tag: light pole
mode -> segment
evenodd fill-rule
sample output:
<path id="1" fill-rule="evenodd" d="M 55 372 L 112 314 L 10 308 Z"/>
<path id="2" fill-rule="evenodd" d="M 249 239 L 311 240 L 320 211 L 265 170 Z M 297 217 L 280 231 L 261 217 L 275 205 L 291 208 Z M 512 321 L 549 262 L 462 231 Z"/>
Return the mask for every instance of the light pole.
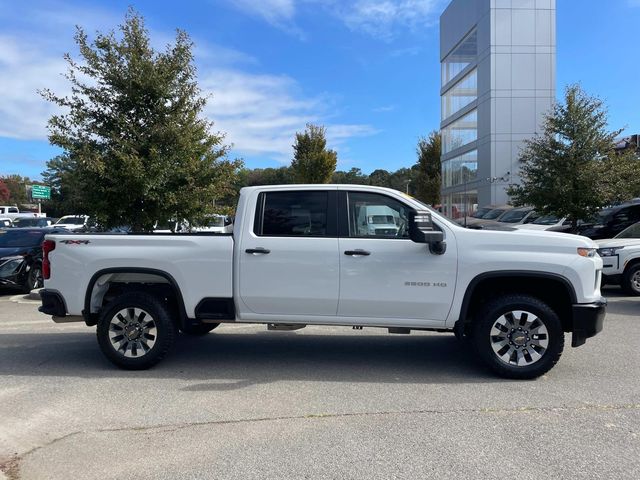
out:
<path id="1" fill-rule="evenodd" d="M 409 192 L 409 184 L 411 183 L 411 179 L 408 179 L 406 182 L 406 192 L 405 192 L 408 196 Z"/>

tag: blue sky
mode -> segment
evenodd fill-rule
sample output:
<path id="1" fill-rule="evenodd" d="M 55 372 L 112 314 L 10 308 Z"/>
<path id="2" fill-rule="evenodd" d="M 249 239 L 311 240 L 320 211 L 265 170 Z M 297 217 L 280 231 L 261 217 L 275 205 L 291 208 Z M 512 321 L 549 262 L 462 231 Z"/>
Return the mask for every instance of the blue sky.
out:
<path id="1" fill-rule="evenodd" d="M 286 165 L 291 160 L 293 136 L 309 121 L 327 126 L 330 145 L 338 151 L 339 169 L 360 168 L 367 173 L 377 168 L 392 170 L 414 164 L 417 138 L 439 127 L 439 71 L 438 19 L 449 0 L 218 0 L 178 2 L 165 0 L 43 1 L 16 2 L 0 0 L 0 174 L 17 173 L 37 178 L 48 160 L 58 152 L 46 140 L 46 119 L 56 110 L 35 93 L 44 86 L 62 94 L 70 88 L 60 74 L 64 71 L 63 52 L 78 56 L 72 39 L 76 23 L 90 32 L 112 29 L 121 22 L 128 6 L 133 5 L 146 19 L 155 46 L 161 48 L 172 40 L 176 27 L 188 31 L 195 43 L 200 85 L 204 91 L 213 95 L 205 112 L 226 135 L 226 142 L 233 145 L 232 156 L 242 158 L 250 168 Z M 587 91 L 604 99 L 609 106 L 611 129 L 627 127 L 625 134 L 640 133 L 638 35 L 640 0 L 557 0 L 557 84 L 559 96 L 567 84 L 579 81 Z"/>

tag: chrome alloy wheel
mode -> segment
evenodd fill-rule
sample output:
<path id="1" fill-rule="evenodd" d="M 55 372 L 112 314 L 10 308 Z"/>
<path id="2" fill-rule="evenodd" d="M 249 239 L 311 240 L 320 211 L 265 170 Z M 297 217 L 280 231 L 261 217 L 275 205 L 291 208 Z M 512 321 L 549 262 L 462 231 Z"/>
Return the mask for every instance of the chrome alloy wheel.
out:
<path id="1" fill-rule="evenodd" d="M 130 358 L 138 358 L 143 356 L 152 349 L 156 342 L 157 336 L 157 327 L 154 319 L 149 313 L 139 308 L 126 308 L 117 312 L 112 318 L 109 325 L 109 337 L 111 345 L 115 351 L 124 356 Z"/>
<path id="2" fill-rule="evenodd" d="M 635 291 L 640 293 L 640 270 L 638 270 L 632 275 L 631 280 L 631 286 Z"/>
<path id="3" fill-rule="evenodd" d="M 494 322 L 490 332 L 491 345 L 494 352 L 501 361 L 509 365 L 524 366 L 532 365 L 541 359 L 547 350 L 549 343 L 548 330 L 542 321 L 534 314 L 530 312 L 518 310 L 505 313 Z"/>

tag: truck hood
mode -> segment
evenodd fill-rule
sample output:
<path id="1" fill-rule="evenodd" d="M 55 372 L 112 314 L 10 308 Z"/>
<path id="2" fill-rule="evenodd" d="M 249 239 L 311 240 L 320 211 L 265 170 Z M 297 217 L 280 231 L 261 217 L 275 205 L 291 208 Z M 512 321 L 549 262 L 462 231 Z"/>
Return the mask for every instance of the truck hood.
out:
<path id="1" fill-rule="evenodd" d="M 33 247 L 2 247 L 0 250 L 0 258 L 15 256 L 24 254 L 29 252 Z"/>
<path id="2" fill-rule="evenodd" d="M 640 239 L 628 238 L 622 238 L 618 239 L 611 239 L 595 240 L 599 248 L 623 247 L 636 246 L 640 246 Z"/>
<path id="3" fill-rule="evenodd" d="M 543 230 L 525 230 L 521 229 L 499 230 L 482 230 L 462 229 L 456 231 L 456 237 L 462 236 L 467 237 L 471 243 L 475 243 L 486 245 L 490 245 L 494 248 L 501 248 L 507 251 L 522 251 L 525 246 L 530 251 L 565 252 L 575 254 L 575 249 L 579 247 L 594 248 L 599 247 L 594 241 L 586 237 L 577 235 Z"/>

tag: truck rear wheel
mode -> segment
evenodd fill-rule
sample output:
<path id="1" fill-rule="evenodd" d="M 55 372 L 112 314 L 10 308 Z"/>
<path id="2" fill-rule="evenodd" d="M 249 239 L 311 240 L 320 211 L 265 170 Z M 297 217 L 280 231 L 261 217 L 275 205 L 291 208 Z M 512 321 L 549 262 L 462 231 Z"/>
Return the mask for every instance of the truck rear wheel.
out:
<path id="1" fill-rule="evenodd" d="M 622 283 L 622 287 L 627 294 L 633 295 L 640 296 L 640 263 L 636 263 L 628 268 L 623 274 Z"/>
<path id="2" fill-rule="evenodd" d="M 564 347 L 564 332 L 558 315 L 546 304 L 533 296 L 512 294 L 499 297 L 485 305 L 480 312 L 473 326 L 473 342 L 479 355 L 492 370 L 504 378 L 523 379 L 534 379 L 548 372 L 558 362 Z"/>
<path id="3" fill-rule="evenodd" d="M 97 326 L 97 337 L 99 345 L 102 351 L 109 360 L 120 368 L 132 370 L 140 370 L 150 368 L 164 358 L 174 343 L 176 328 L 165 305 L 156 297 L 140 292 L 123 294 L 115 299 L 102 311 Z"/>

